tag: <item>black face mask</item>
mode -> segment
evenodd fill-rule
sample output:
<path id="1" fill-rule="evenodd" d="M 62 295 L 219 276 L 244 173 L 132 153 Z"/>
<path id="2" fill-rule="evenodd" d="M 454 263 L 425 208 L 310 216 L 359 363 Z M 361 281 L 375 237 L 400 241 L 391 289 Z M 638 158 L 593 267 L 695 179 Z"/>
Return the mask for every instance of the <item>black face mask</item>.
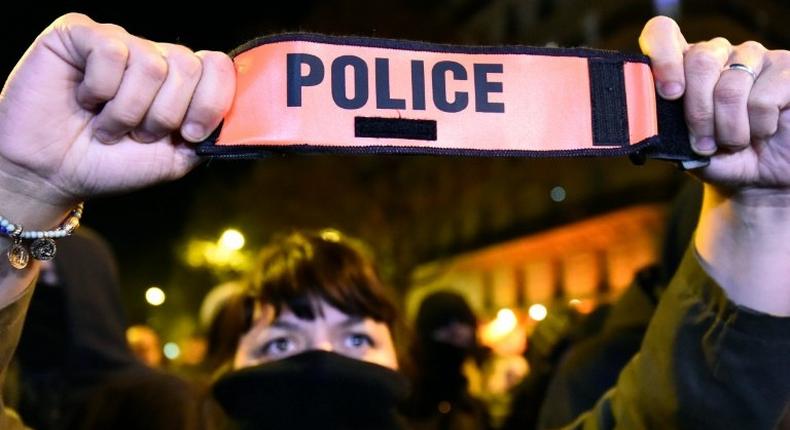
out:
<path id="1" fill-rule="evenodd" d="M 213 387 L 213 394 L 229 417 L 243 429 L 279 430 L 284 429 L 392 430 L 402 429 L 395 411 L 397 405 L 406 395 L 408 388 L 405 377 L 393 370 L 374 364 L 323 351 L 311 351 L 284 359 L 232 372 L 220 378 Z"/>
<path id="2" fill-rule="evenodd" d="M 431 372 L 452 373 L 459 373 L 466 358 L 470 356 L 472 352 L 472 348 L 465 348 L 456 346 L 448 343 L 431 340 L 423 343 L 422 347 L 424 356 L 423 360 L 428 367 L 431 367 Z"/>

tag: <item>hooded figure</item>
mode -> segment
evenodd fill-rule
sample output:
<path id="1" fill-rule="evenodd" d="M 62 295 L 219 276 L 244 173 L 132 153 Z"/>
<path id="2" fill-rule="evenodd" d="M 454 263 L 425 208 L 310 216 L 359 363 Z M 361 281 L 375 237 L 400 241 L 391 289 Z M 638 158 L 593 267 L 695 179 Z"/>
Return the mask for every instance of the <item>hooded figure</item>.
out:
<path id="1" fill-rule="evenodd" d="M 137 429 L 192 428 L 185 417 L 194 413 L 197 403 L 190 386 L 176 377 L 147 368 L 135 358 L 126 343 L 124 314 L 120 300 L 120 284 L 115 260 L 107 244 L 93 232 L 84 228 L 58 242 L 58 254 L 51 263 L 43 268 L 35 289 L 16 354 L 16 379 L 18 410 L 27 426 L 41 430 L 58 429 L 87 429 L 122 428 Z"/>
<path id="2" fill-rule="evenodd" d="M 411 350 L 413 387 L 411 396 L 404 406 L 404 413 L 408 418 L 412 429 L 460 430 L 489 428 L 489 416 L 483 403 L 469 394 L 467 380 L 463 373 L 464 362 L 475 354 L 479 349 L 476 336 L 477 320 L 472 310 L 464 298 L 457 293 L 446 291 L 440 291 L 429 295 L 422 301 L 416 317 L 413 342 Z"/>

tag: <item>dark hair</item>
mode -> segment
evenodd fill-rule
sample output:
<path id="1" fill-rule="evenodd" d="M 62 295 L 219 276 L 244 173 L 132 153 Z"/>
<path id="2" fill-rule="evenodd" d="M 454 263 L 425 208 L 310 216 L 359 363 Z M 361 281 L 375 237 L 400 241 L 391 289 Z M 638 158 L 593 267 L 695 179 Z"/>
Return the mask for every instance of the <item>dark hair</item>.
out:
<path id="1" fill-rule="evenodd" d="M 320 311 L 316 306 L 316 299 L 322 299 L 332 306 L 349 315 L 370 318 L 386 324 L 392 329 L 396 324 L 397 310 L 377 272 L 371 259 L 360 243 L 341 234 L 335 230 L 324 230 L 320 232 L 299 231 L 276 239 L 261 250 L 259 258 L 252 272 L 250 280 L 250 295 L 262 303 L 272 305 L 277 316 L 285 306 L 299 318 L 313 320 Z"/>
<path id="2" fill-rule="evenodd" d="M 240 338 L 250 329 L 252 318 L 252 307 L 248 297 L 244 296 L 240 290 L 232 294 L 222 302 L 207 327 L 207 350 L 202 364 L 207 371 L 214 372 L 234 357 Z"/>

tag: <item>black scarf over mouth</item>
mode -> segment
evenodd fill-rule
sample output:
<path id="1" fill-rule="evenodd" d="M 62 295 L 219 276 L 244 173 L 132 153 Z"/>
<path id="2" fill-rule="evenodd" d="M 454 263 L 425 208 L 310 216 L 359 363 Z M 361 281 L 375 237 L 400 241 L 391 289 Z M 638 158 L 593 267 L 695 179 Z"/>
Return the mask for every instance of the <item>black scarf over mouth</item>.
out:
<path id="1" fill-rule="evenodd" d="M 404 376 L 392 369 L 325 351 L 310 351 L 280 360 L 234 371 L 218 379 L 213 388 L 213 395 L 228 416 L 243 429 L 321 429 L 354 430 L 394 430 L 402 428 L 396 410 L 398 404 L 408 392 L 408 385 Z"/>

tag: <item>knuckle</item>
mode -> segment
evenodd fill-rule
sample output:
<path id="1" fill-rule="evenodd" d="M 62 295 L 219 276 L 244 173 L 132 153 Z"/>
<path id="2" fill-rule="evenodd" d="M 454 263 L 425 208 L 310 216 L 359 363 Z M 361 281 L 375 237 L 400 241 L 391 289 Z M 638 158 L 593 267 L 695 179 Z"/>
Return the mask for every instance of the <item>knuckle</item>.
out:
<path id="1" fill-rule="evenodd" d="M 716 104 L 729 106 L 743 104 L 747 99 L 747 93 L 741 88 L 735 87 L 731 85 L 720 82 L 714 89 L 713 97 Z"/>
<path id="2" fill-rule="evenodd" d="M 763 52 L 767 50 L 760 42 L 750 40 L 743 43 L 737 46 L 737 50 L 744 50 L 750 52 Z"/>
<path id="3" fill-rule="evenodd" d="M 69 38 L 71 34 L 80 35 L 91 35 L 96 31 L 95 22 L 85 14 L 70 12 L 58 17 L 46 28 L 42 34 L 48 37 L 57 37 L 64 40 Z"/>
<path id="4" fill-rule="evenodd" d="M 689 110 L 686 115 L 689 122 L 694 125 L 699 125 L 708 123 L 712 121 L 714 117 L 712 110 L 708 109 L 700 108 Z"/>
<path id="5" fill-rule="evenodd" d="M 216 119 L 220 118 L 223 113 L 222 107 L 215 103 L 210 103 L 195 101 L 191 107 L 189 113 L 190 118 L 204 124 L 213 123 Z"/>
<path id="6" fill-rule="evenodd" d="M 725 134 L 718 140 L 722 145 L 737 148 L 747 147 L 750 143 L 750 138 L 747 133 L 739 133 L 739 130 L 733 130 L 730 132 Z"/>
<path id="7" fill-rule="evenodd" d="M 778 106 L 775 102 L 770 94 L 762 93 L 754 93 L 750 95 L 747 104 L 748 110 L 752 113 L 759 115 L 764 115 L 772 113 L 774 111 L 778 110 Z"/>
<path id="8" fill-rule="evenodd" d="M 172 59 L 179 70 L 183 75 L 192 80 L 198 79 L 201 75 L 203 66 L 199 58 L 194 55 L 191 51 L 185 49 L 185 51 L 175 55 Z"/>
<path id="9" fill-rule="evenodd" d="M 151 113 L 149 119 L 151 126 L 147 128 L 158 130 L 165 130 L 170 131 L 178 129 L 181 125 L 182 117 L 178 112 L 167 110 L 158 110 Z"/>
<path id="10" fill-rule="evenodd" d="M 688 70 L 695 73 L 704 72 L 719 72 L 721 68 L 721 62 L 718 56 L 712 50 L 699 46 L 694 46 L 688 53 L 685 60 L 685 65 Z"/>
<path id="11" fill-rule="evenodd" d="M 786 50 L 771 50 L 773 51 L 768 51 L 767 55 L 770 62 L 772 64 L 779 66 L 779 67 L 790 68 L 790 51 Z"/>
<path id="12" fill-rule="evenodd" d="M 125 128 L 129 129 L 133 128 L 139 124 L 142 116 L 140 109 L 135 109 L 133 105 L 122 109 L 118 108 L 113 109 L 110 113 L 110 119 L 114 122 Z"/>
<path id="13" fill-rule="evenodd" d="M 233 62 L 227 54 L 216 51 L 199 51 L 197 54 L 204 66 L 214 68 L 224 72 L 233 70 Z"/>
<path id="14" fill-rule="evenodd" d="M 84 91 L 92 98 L 98 100 L 108 100 L 112 98 L 115 94 L 114 89 L 102 84 L 102 83 L 95 79 L 87 79 L 83 81 Z"/>
<path id="15" fill-rule="evenodd" d="M 159 43 L 158 46 L 165 56 L 172 70 L 176 70 L 182 75 L 191 80 L 199 78 L 202 72 L 202 62 L 192 50 L 185 46 L 176 44 L 163 43 Z"/>
<path id="16" fill-rule="evenodd" d="M 101 24 L 101 28 L 106 32 L 109 34 L 116 34 L 127 35 L 128 33 L 125 28 L 121 27 L 120 25 L 109 23 L 103 23 L 105 24 Z"/>
<path id="17" fill-rule="evenodd" d="M 102 57 L 114 63 L 126 63 L 129 55 L 129 50 L 125 43 L 115 38 L 110 38 L 103 41 L 97 48 Z"/>
<path id="18" fill-rule="evenodd" d="M 747 106 L 749 115 L 752 135 L 759 138 L 772 136 L 778 130 L 778 124 L 776 120 L 779 115 L 779 106 L 770 94 L 752 94 L 749 98 Z"/>
<path id="19" fill-rule="evenodd" d="M 728 48 L 732 46 L 729 40 L 723 37 L 715 37 L 709 41 L 710 44 L 715 46 L 719 48 Z"/>
<path id="20" fill-rule="evenodd" d="M 87 15 L 81 13 L 75 12 L 69 12 L 58 17 L 54 22 L 55 25 L 60 26 L 65 26 L 80 25 L 88 23 L 92 21 Z"/>
<path id="21" fill-rule="evenodd" d="M 750 132 L 752 136 L 759 139 L 762 138 L 768 138 L 772 136 L 777 132 L 778 128 L 778 124 L 774 123 L 775 124 L 762 124 L 762 126 L 755 127 L 751 127 Z"/>
<path id="22" fill-rule="evenodd" d="M 168 63 L 159 55 L 147 55 L 142 59 L 140 61 L 140 70 L 145 76 L 153 80 L 159 81 L 163 81 L 166 77 L 168 73 Z"/>

